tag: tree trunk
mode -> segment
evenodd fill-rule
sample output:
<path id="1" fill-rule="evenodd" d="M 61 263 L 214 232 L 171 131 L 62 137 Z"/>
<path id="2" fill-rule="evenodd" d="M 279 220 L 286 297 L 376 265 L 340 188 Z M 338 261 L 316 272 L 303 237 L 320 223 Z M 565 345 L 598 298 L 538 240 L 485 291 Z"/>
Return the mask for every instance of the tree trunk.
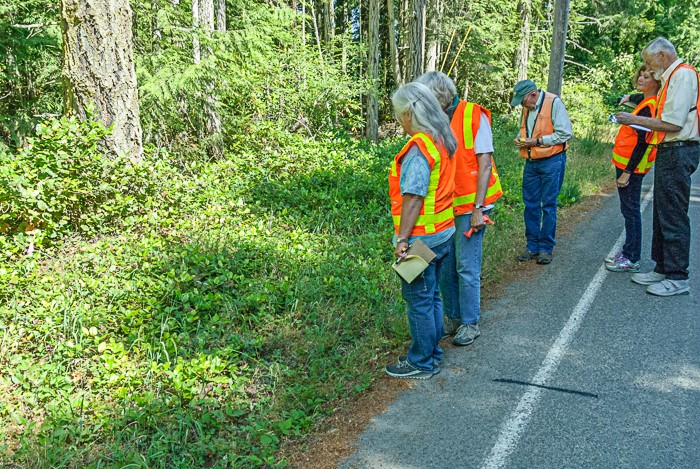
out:
<path id="1" fill-rule="evenodd" d="M 195 40 L 194 59 L 195 63 L 199 63 L 202 57 L 206 57 L 212 54 L 212 50 L 209 44 L 212 39 L 212 35 L 215 25 L 215 15 L 214 0 L 193 0 L 193 25 L 197 30 L 195 33 Z M 208 151 L 211 156 L 216 157 L 222 156 L 223 152 L 223 146 L 221 141 L 221 134 L 222 126 L 220 117 L 217 111 L 217 105 L 216 98 L 214 93 L 215 89 L 214 83 L 208 82 L 204 84 L 204 99 L 205 103 L 204 107 L 205 121 L 205 136 L 210 139 L 208 146 Z M 199 34 L 206 34 L 206 46 L 203 53 L 198 38 Z"/>
<path id="2" fill-rule="evenodd" d="M 428 44 L 427 48 L 426 71 L 432 71 L 436 70 L 437 61 L 440 53 L 440 28 L 441 22 L 440 20 L 441 0 L 430 0 L 430 6 L 427 11 L 428 20 L 427 18 L 428 27 L 427 30 Z"/>
<path id="3" fill-rule="evenodd" d="M 408 61 L 406 76 L 406 81 L 412 81 L 422 74 L 424 70 L 425 44 L 425 34 L 426 0 L 411 0 L 412 8 L 410 12 L 409 47 Z"/>
<path id="4" fill-rule="evenodd" d="M 378 137 L 378 83 L 379 61 L 379 24 L 380 20 L 379 5 L 380 0 L 369 0 L 369 23 L 368 46 L 368 75 L 371 85 L 367 98 L 367 126 L 366 130 L 368 138 L 376 142 Z"/>
<path id="5" fill-rule="evenodd" d="M 516 62 L 515 67 L 517 71 L 517 81 L 527 79 L 528 74 L 529 50 L 530 28 L 530 21 L 532 0 L 520 0 L 518 8 L 520 17 L 522 23 L 521 34 L 521 40 L 518 48 L 516 52 Z"/>
<path id="6" fill-rule="evenodd" d="M 552 48 L 550 57 L 549 72 L 547 90 L 552 93 L 559 95 L 561 94 L 565 53 L 569 11 L 569 0 L 556 0 L 554 12 L 553 25 L 553 29 Z"/>
<path id="7" fill-rule="evenodd" d="M 347 25 L 349 24 L 350 20 L 348 16 L 348 10 L 347 1 L 343 3 L 343 20 L 342 25 L 343 39 L 341 42 L 342 46 L 341 57 L 341 69 L 343 74 L 347 74 L 348 53 L 348 49 L 347 45 L 351 38 L 347 34 Z"/>
<path id="8" fill-rule="evenodd" d="M 193 59 L 195 64 L 198 64 L 201 60 L 201 55 L 200 44 L 198 34 L 199 34 L 198 29 L 200 25 L 200 15 L 199 0 L 192 0 L 192 14 L 193 18 L 192 25 L 194 31 L 193 42 Z"/>
<path id="9" fill-rule="evenodd" d="M 226 24 L 226 0 L 216 0 L 216 27 L 217 31 L 221 32 L 225 32 L 227 27 Z"/>
<path id="10" fill-rule="evenodd" d="M 325 68 L 322 48 L 321 45 L 321 41 L 317 18 L 316 14 L 313 7 L 313 2 L 311 2 L 311 7 L 312 9 L 311 14 L 313 21 L 314 30 L 319 56 L 322 72 L 323 76 L 325 76 Z"/>
<path id="11" fill-rule="evenodd" d="M 329 50 L 331 50 L 333 45 L 334 38 L 335 32 L 335 19 L 334 0 L 324 0 L 324 8 L 323 6 L 324 13 L 323 17 L 324 31 L 325 40 Z"/>
<path id="12" fill-rule="evenodd" d="M 97 118 L 107 127 L 113 126 L 111 134 L 105 138 L 105 148 L 109 157 L 128 153 L 132 159 L 140 159 L 143 153 L 142 140 L 142 130 L 140 122 L 137 85 L 133 57 L 132 13 L 127 0 L 115 0 L 108 2 L 100 0 L 62 0 L 61 18 L 63 38 L 63 60 L 64 106 L 66 112 L 73 112 L 82 118 L 86 118 L 88 109 L 93 106 Z"/>
<path id="13" fill-rule="evenodd" d="M 400 65 L 399 56 L 397 45 L 397 35 L 395 23 L 394 0 L 387 0 L 388 20 L 389 25 L 388 30 L 390 54 L 392 62 L 394 81 L 397 87 L 403 86 L 403 83 Z"/>

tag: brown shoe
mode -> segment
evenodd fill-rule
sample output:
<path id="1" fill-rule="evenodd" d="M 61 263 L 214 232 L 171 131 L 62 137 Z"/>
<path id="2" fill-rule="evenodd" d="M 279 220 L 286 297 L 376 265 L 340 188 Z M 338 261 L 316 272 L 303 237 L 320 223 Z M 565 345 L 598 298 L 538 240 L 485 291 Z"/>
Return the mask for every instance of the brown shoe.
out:
<path id="1" fill-rule="evenodd" d="M 539 254 L 537 258 L 537 264 L 546 265 L 551 263 L 552 259 L 552 254 L 550 253 L 543 252 Z"/>
<path id="2" fill-rule="evenodd" d="M 539 254 L 535 253 L 526 250 L 515 258 L 521 262 L 529 261 L 534 259 L 537 258 Z"/>

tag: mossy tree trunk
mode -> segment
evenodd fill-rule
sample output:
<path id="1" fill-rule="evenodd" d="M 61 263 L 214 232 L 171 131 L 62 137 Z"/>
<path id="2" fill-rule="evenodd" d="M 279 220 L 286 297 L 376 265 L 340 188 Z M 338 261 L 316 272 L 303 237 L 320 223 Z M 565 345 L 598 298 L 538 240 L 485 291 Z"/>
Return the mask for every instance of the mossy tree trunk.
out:
<path id="1" fill-rule="evenodd" d="M 94 117 L 103 122 L 105 126 L 113 126 L 112 132 L 105 140 L 105 149 L 108 156 L 129 154 L 131 158 L 138 159 L 142 157 L 142 132 L 139 115 L 138 92 L 133 57 L 132 13 L 127 0 L 61 0 L 63 47 L 64 108 L 67 113 L 75 113 L 82 118 L 86 118 L 90 108 L 94 108 Z"/>
<path id="2" fill-rule="evenodd" d="M 376 142 L 378 138 L 378 94 L 379 66 L 380 52 L 379 48 L 380 0 L 369 0 L 369 23 L 368 46 L 368 77 L 371 82 L 371 89 L 367 96 L 367 118 L 366 137 Z"/>

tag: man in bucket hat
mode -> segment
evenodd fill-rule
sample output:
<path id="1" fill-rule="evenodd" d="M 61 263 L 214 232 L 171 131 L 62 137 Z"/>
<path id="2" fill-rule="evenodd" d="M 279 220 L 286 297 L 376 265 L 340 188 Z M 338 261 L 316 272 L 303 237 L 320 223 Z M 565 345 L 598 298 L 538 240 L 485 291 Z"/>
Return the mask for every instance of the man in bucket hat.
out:
<path id="1" fill-rule="evenodd" d="M 526 236 L 526 250 L 516 258 L 522 262 L 536 259 L 538 264 L 547 264 L 551 262 L 555 239 L 558 196 L 563 183 L 568 142 L 573 136 L 572 126 L 563 103 L 558 96 L 538 89 L 532 80 L 522 80 L 515 84 L 511 106 L 522 105 L 520 131 L 514 142 L 525 162 L 522 184 L 522 195 L 525 206 L 524 217 Z"/>

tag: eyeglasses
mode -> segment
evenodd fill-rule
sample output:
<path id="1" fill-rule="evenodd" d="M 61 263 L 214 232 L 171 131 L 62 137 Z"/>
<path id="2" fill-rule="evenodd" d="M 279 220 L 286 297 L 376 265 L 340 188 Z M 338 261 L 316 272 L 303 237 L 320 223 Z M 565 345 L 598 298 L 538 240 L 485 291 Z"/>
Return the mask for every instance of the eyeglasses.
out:
<path id="1" fill-rule="evenodd" d="M 535 95 L 530 92 L 524 96 L 522 101 L 521 104 L 524 107 L 526 107 L 526 104 L 530 105 L 531 101 L 531 99 L 535 99 Z"/>

